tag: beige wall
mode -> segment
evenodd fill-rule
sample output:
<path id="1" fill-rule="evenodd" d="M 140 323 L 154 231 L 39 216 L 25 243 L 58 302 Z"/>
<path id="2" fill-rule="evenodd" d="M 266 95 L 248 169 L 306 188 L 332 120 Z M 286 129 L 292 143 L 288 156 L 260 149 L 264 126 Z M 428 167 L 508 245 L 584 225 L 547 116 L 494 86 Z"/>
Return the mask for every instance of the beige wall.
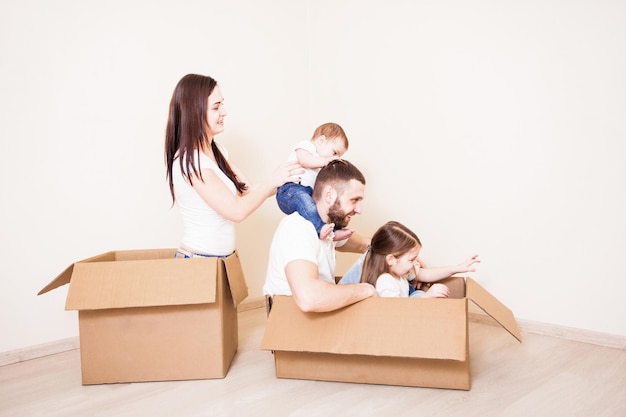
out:
<path id="1" fill-rule="evenodd" d="M 312 119 L 340 119 L 350 136 L 353 145 L 347 155 L 366 170 L 369 181 L 362 223 L 365 230 L 393 218 L 410 225 L 423 240 L 423 257 L 433 264 L 458 262 L 476 251 L 483 260 L 475 277 L 523 319 L 626 335 L 626 305 L 622 299 L 626 286 L 620 270 L 626 247 L 626 81 L 626 2 L 607 1 L 531 1 L 518 2 L 460 1 L 316 2 L 311 17 L 314 83 L 321 86 L 312 90 Z"/>
<path id="2" fill-rule="evenodd" d="M 626 4 L 607 1 L 502 2 L 424 1 L 409 2 L 331 1 L 185 1 L 87 2 L 0 2 L 0 87 L 2 231 L 1 235 L 0 352 L 77 335 L 76 313 L 63 311 L 65 288 L 36 298 L 35 293 L 72 261 L 108 250 L 176 246 L 181 233 L 177 209 L 171 209 L 162 158 L 163 132 L 171 90 L 180 77 L 189 71 L 211 74 L 220 81 L 228 109 L 227 130 L 220 138 L 249 177 L 262 177 L 285 159 L 290 144 L 309 135 L 317 124 L 334 119 L 345 127 L 352 144 L 346 157 L 362 168 L 368 179 L 365 211 L 352 225 L 366 234 L 388 219 L 400 220 L 414 229 L 424 242 L 423 257 L 432 264 L 456 263 L 476 251 L 484 261 L 474 276 L 509 306 L 519 318 L 626 336 L 626 308 L 620 298 L 626 287 L 620 273 L 626 242 L 625 202 L 626 112 L 626 56 Z M 252 297 L 260 297 L 270 236 L 281 216 L 273 199 L 238 227 L 239 246 Z"/>

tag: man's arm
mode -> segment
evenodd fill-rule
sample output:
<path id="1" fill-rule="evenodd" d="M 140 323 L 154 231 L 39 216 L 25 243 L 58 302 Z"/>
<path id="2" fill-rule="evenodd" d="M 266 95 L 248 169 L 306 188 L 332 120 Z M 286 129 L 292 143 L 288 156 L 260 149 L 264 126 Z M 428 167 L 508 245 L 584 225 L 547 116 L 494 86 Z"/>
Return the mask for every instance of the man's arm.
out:
<path id="1" fill-rule="evenodd" d="M 340 246 L 336 246 L 336 250 L 342 252 L 362 253 L 366 252 L 367 248 L 370 243 L 370 238 L 367 238 L 361 235 L 356 232 L 354 232 L 350 237 L 344 244 Z"/>
<path id="2" fill-rule="evenodd" d="M 304 312 L 322 312 L 335 310 L 355 303 L 369 297 L 378 295 L 375 289 L 372 285 L 365 283 L 346 285 L 335 285 L 323 280 L 318 279 L 318 268 L 316 264 L 310 261 L 304 260 L 295 260 L 288 263 L 285 268 L 286 276 L 296 305 Z"/>

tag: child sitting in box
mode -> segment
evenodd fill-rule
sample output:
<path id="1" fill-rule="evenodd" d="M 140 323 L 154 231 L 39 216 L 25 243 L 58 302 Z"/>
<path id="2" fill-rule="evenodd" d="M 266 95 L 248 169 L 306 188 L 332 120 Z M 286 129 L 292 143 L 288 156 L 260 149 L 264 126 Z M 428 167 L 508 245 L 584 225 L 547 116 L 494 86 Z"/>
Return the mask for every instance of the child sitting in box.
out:
<path id="1" fill-rule="evenodd" d="M 446 285 L 435 282 L 457 273 L 470 272 L 476 271 L 471 265 L 480 262 L 478 255 L 474 255 L 465 261 L 457 265 L 440 267 L 421 267 L 418 256 L 422 246 L 420 241 L 416 234 L 401 223 L 392 220 L 379 228 L 372 237 L 370 246 L 365 256 L 361 278 L 361 282 L 367 282 L 374 286 L 381 297 L 418 297 L 439 298 L 448 297 L 450 291 Z"/>

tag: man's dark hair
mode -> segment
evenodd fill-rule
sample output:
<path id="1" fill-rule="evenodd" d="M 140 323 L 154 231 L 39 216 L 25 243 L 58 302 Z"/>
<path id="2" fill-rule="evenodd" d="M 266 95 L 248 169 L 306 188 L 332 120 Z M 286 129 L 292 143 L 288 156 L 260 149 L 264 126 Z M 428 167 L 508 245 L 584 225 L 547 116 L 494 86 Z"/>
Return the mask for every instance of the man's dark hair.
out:
<path id="1" fill-rule="evenodd" d="M 330 162 L 320 170 L 317 176 L 313 192 L 313 198 L 317 201 L 321 196 L 324 187 L 330 184 L 341 194 L 346 184 L 352 180 L 356 180 L 360 182 L 364 185 L 366 184 L 365 178 L 361 171 L 348 161 L 343 159 L 338 159 Z"/>

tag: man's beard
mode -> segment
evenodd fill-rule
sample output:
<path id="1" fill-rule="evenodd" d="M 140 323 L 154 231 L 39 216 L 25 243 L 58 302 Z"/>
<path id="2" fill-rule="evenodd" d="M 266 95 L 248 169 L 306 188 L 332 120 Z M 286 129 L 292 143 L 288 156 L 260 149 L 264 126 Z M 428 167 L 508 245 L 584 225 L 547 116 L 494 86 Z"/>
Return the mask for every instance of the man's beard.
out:
<path id="1" fill-rule="evenodd" d="M 333 205 L 329 209 L 328 215 L 329 219 L 329 223 L 334 223 L 336 228 L 343 228 L 349 225 L 349 218 L 347 214 L 341 207 L 338 198 Z"/>

